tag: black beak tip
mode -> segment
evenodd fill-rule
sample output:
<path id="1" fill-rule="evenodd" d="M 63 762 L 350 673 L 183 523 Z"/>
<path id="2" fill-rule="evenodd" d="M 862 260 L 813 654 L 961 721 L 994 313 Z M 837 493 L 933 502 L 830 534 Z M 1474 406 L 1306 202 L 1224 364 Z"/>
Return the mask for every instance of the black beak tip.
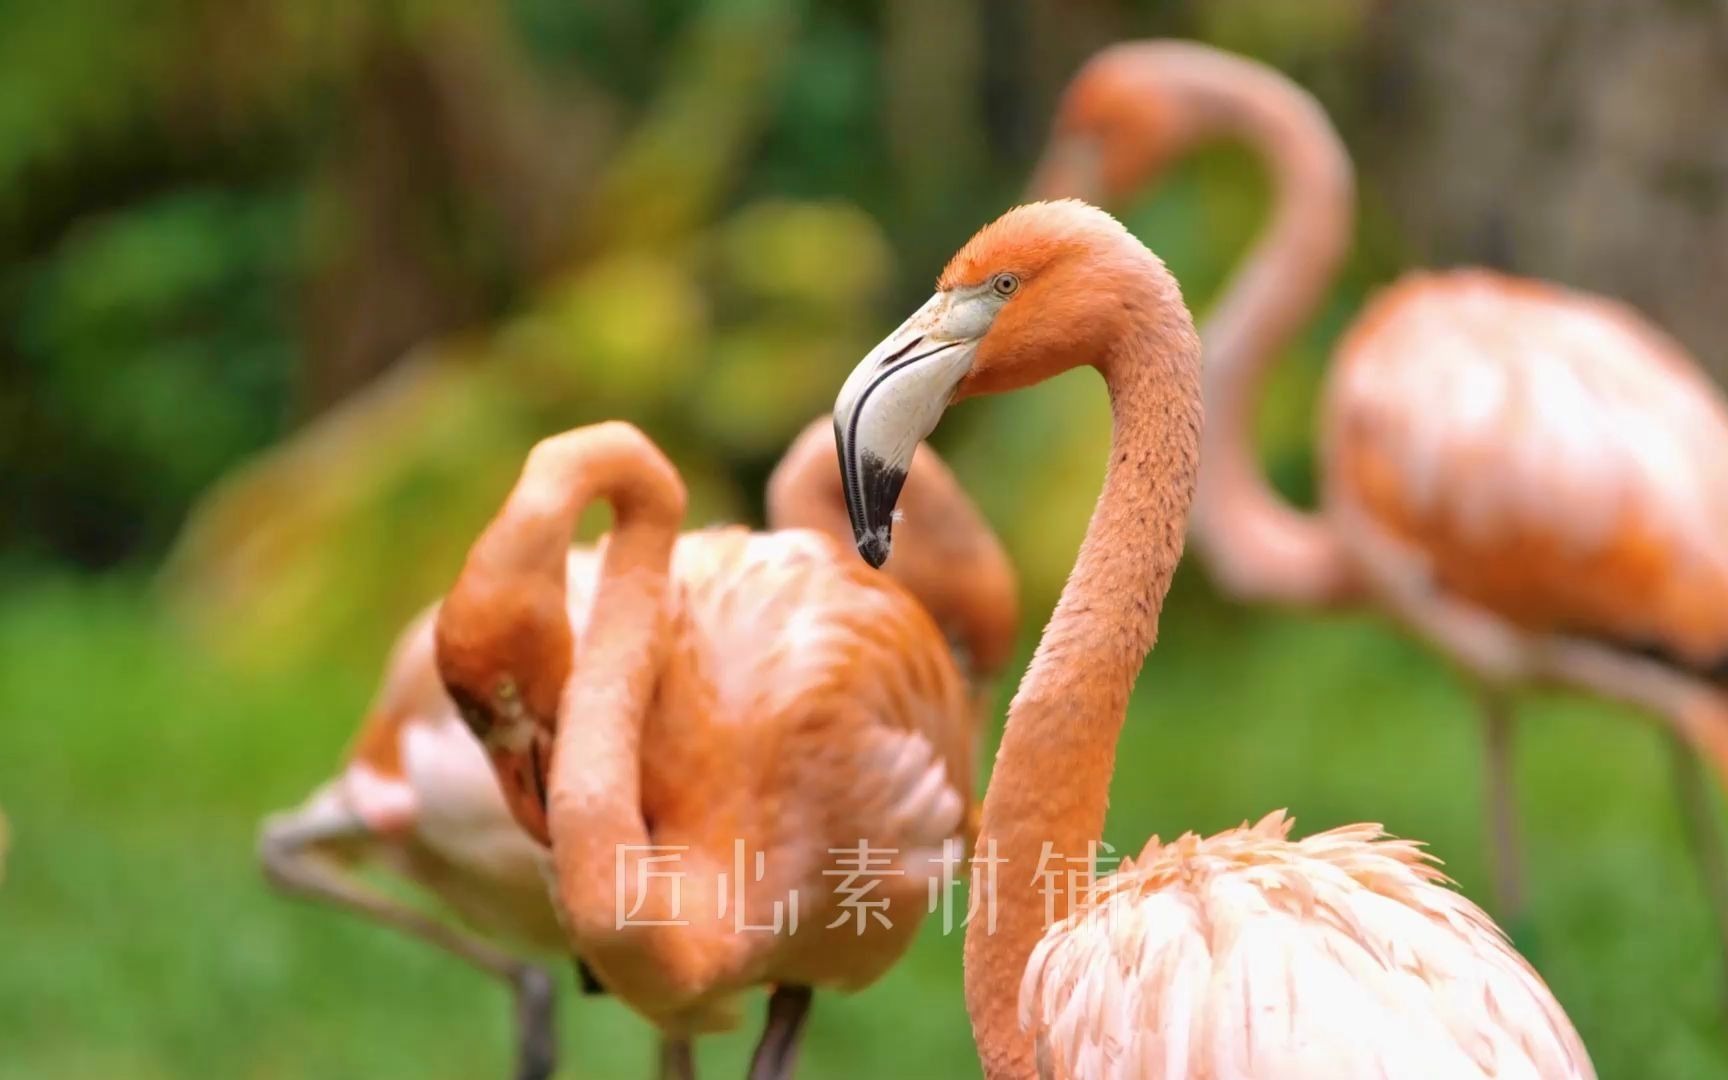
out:
<path id="1" fill-rule="evenodd" d="M 891 543 L 885 530 L 875 530 L 855 537 L 856 546 L 860 555 L 872 568 L 879 569 L 885 564 L 890 555 Z"/>

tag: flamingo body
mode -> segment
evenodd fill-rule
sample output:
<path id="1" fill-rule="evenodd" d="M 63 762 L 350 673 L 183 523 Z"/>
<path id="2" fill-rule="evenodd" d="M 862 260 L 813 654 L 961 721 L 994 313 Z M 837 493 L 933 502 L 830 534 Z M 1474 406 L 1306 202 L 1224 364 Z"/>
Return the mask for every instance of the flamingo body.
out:
<path id="1" fill-rule="evenodd" d="M 653 824 L 652 845 L 671 857 L 684 915 L 719 932 L 738 922 L 764 927 L 798 907 L 798 931 L 712 934 L 714 976 L 699 994 L 672 1000 L 634 987 L 657 985 L 658 977 L 638 970 L 654 962 L 606 933 L 596 943 L 573 927 L 574 944 L 609 988 L 671 1032 L 723 1030 L 736 1024 L 735 993 L 762 982 L 856 989 L 877 979 L 908 945 L 926 907 L 933 873 L 944 872 L 944 841 L 962 838 L 968 808 L 974 723 L 963 679 L 931 618 L 911 595 L 823 534 L 798 528 L 764 534 L 723 526 L 680 535 L 671 553 L 669 623 L 673 655 L 641 731 L 641 815 Z M 863 934 L 838 906 L 836 856 L 862 839 L 886 858 L 875 870 L 890 927 L 869 920 Z M 510 748 L 531 740 L 548 740 L 541 762 L 551 761 L 550 733 L 492 726 L 486 735 L 509 803 L 525 812 L 529 831 L 546 830 L 538 784 Z M 569 605 L 577 665 L 593 610 L 586 602 Z M 718 916 L 714 897 L 724 894 L 743 911 Z"/>
<path id="2" fill-rule="evenodd" d="M 504 505 L 476 542 L 436 621 L 437 666 L 445 687 L 486 749 L 514 816 L 549 849 L 554 895 L 571 948 L 610 991 L 673 1037 L 732 1027 L 739 992 L 764 983 L 777 987 L 755 1066 L 763 1076 L 787 1076 L 812 987 L 859 988 L 881 975 L 904 952 L 969 833 L 968 793 L 976 720 L 964 680 L 935 620 L 906 588 L 860 564 L 833 539 L 813 531 L 716 528 L 681 534 L 684 489 L 670 461 L 636 428 L 613 422 L 566 432 L 537 444 Z M 567 603 L 563 546 L 585 507 L 599 499 L 613 506 L 613 530 L 598 544 L 599 567 L 588 603 Z"/>
<path id="3" fill-rule="evenodd" d="M 1079 910 L 1049 929 L 1031 957 L 1021 988 L 1021 1018 L 1036 1040 L 1040 1075 L 1053 1078 L 1134 1077 L 1140 1080 L 1354 1080 L 1358 1078 L 1581 1078 L 1593 1076 L 1586 1054 L 1552 995 L 1482 910 L 1451 888 L 1416 843 L 1385 837 L 1376 824 L 1350 825 L 1291 841 L 1292 819 L 1277 811 L 1257 823 L 1202 838 L 1189 833 L 1166 845 L 1153 837 L 1140 856 L 1101 881 Z"/>
<path id="4" fill-rule="evenodd" d="M 1660 655 L 1685 668 L 1723 671 L 1728 663 L 1728 410 L 1720 395 L 1677 345 L 1627 307 L 1541 283 L 1482 271 L 1408 275 L 1380 295 L 1350 330 L 1327 388 L 1323 425 L 1326 435 L 1324 483 L 1328 508 L 1347 503 L 1381 536 L 1407 551 L 1441 589 L 1527 633 L 1581 636 Z M 1358 532 L 1343 527 L 1336 532 L 1348 545 Z M 1361 561 L 1370 577 L 1377 563 Z"/>

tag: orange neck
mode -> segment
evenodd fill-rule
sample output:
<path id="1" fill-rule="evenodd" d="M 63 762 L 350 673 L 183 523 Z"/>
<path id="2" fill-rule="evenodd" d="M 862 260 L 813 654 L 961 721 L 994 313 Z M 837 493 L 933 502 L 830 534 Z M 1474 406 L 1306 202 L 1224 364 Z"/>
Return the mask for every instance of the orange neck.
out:
<path id="1" fill-rule="evenodd" d="M 579 448 L 589 482 L 570 485 L 576 493 L 562 509 L 572 525 L 590 500 L 603 499 L 611 504 L 615 523 L 606 539 L 582 646 L 561 697 L 549 779 L 548 824 L 560 898 L 571 930 L 579 934 L 589 926 L 613 927 L 619 850 L 651 844 L 641 811 L 639 738 L 669 647 L 668 597 L 670 561 L 684 509 L 684 490 L 669 462 L 635 429 L 617 423 L 579 431 L 595 434 Z"/>
<path id="2" fill-rule="evenodd" d="M 1012 705 L 984 804 L 973 886 L 983 905 L 968 927 L 965 951 L 966 998 L 986 1078 L 1020 1080 L 1036 1076 L 1031 1040 L 1018 1023 L 1017 1000 L 1026 961 L 1047 927 L 1046 910 L 1062 919 L 1073 904 L 1066 860 L 1085 860 L 1102 832 L 1117 741 L 1133 683 L 1157 635 L 1158 615 L 1179 558 L 1197 468 L 1201 423 L 1198 344 L 1189 328 L 1144 326 L 1100 366 L 1111 395 L 1115 428 L 1103 489 L 1073 570 Z"/>
<path id="3" fill-rule="evenodd" d="M 1329 528 L 1311 514 L 1291 506 L 1272 487 L 1260 468 L 1254 435 L 1255 408 L 1280 350 L 1313 315 L 1334 279 L 1350 242 L 1354 209 L 1353 172 L 1346 150 L 1317 101 L 1282 75 L 1240 58 L 1210 54 L 1190 57 L 1172 70 L 1173 91 L 1193 120 L 1195 137 L 1218 136 L 1241 139 L 1258 152 L 1270 171 L 1275 194 L 1271 220 L 1201 328 L 1207 357 L 1203 383 L 1210 420 L 1202 449 L 1203 473 L 1194 510 L 1196 539 L 1214 575 L 1227 590 L 1243 598 L 1309 605 L 1347 601 L 1352 588 L 1348 562 Z"/>
<path id="4" fill-rule="evenodd" d="M 614 422 L 579 429 L 544 440 L 533 449 L 505 505 L 477 542 L 438 616 L 437 656 L 440 675 L 493 757 L 504 793 L 517 819 L 561 858 L 560 837 L 572 834 L 569 791 L 591 788 L 606 797 L 578 809 L 613 816 L 626 838 L 640 833 L 636 741 L 641 715 L 659 671 L 669 559 L 684 510 L 684 488 L 671 465 L 639 430 Z M 585 508 L 597 498 L 611 503 L 615 520 L 592 601 L 593 610 L 579 664 L 567 605 L 567 554 L 572 532 Z M 572 760 L 570 744 L 605 747 L 577 768 L 559 766 Z"/>

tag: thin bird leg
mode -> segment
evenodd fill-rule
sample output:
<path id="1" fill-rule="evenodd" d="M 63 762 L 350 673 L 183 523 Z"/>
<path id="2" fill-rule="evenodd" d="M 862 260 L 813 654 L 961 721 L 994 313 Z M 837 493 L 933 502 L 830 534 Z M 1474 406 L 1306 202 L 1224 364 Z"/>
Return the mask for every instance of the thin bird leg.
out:
<path id="1" fill-rule="evenodd" d="M 756 1048 L 748 1076 L 750 1080 L 789 1080 L 794 1073 L 801 1032 L 811 1006 L 812 992 L 808 986 L 781 985 L 777 987 L 770 998 L 763 1033 Z"/>
<path id="2" fill-rule="evenodd" d="M 511 990 L 516 1004 L 517 1048 L 516 1080 L 546 1080 L 556 1069 L 555 997 L 553 981 L 546 971 L 509 954 L 475 936 L 453 928 L 370 887 L 336 857 L 337 847 L 375 838 L 363 822 L 325 789 L 296 810 L 268 817 L 259 836 L 258 855 L 267 879 L 284 893 L 328 903 L 421 940 L 504 982 Z"/>
<path id="3" fill-rule="evenodd" d="M 1694 746 L 1676 732 L 1669 737 L 1672 773 L 1688 838 L 1706 894 L 1716 920 L 1724 970 L 1724 986 L 1728 988 L 1728 864 L 1725 860 L 1718 814 Z"/>
<path id="4" fill-rule="evenodd" d="M 1673 780 L 1691 846 L 1719 932 L 1724 983 L 1728 987 L 1728 868 L 1725 863 L 1716 808 L 1700 768 L 1709 762 L 1721 781 L 1728 782 L 1728 724 L 1720 689 L 1649 659 L 1618 654 L 1587 642 L 1555 638 L 1541 653 L 1541 674 L 1548 680 L 1637 706 L 1665 720 L 1670 740 Z"/>
<path id="5" fill-rule="evenodd" d="M 1524 906 L 1514 757 L 1514 721 L 1512 704 L 1503 692 L 1485 687 L 1482 691 L 1484 754 L 1484 813 L 1497 913 L 1504 924 L 1511 925 L 1522 919 Z"/>
<path id="6" fill-rule="evenodd" d="M 1370 540 L 1362 545 L 1361 558 L 1389 584 L 1382 597 L 1397 617 L 1479 679 L 1483 718 L 1484 758 L 1484 819 L 1496 902 L 1502 922 L 1511 930 L 1522 914 L 1523 900 L 1513 765 L 1513 715 L 1503 687 L 1529 679 L 1529 657 L 1521 636 L 1496 618 L 1452 600 L 1436 588 L 1422 568 L 1395 545 Z M 1341 521 L 1359 524 L 1359 515 L 1348 506 L 1340 511 Z M 1367 529 L 1359 534 L 1370 539 L 1377 534 Z"/>
<path id="7" fill-rule="evenodd" d="M 660 1047 L 659 1080 L 695 1080 L 695 1072 L 692 1045 L 688 1039 L 661 1038 Z"/>

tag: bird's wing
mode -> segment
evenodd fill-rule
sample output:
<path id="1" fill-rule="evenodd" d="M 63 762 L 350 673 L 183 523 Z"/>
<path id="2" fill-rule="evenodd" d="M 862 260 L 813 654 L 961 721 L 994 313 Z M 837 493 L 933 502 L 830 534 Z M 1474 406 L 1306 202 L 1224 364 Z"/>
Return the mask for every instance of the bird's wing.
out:
<path id="1" fill-rule="evenodd" d="M 1051 928 L 1033 955 L 1022 986 L 1021 1011 L 1037 1042 L 1042 1074 L 1048 1077 L 1132 1076 L 1152 1080 L 1205 1076 L 1223 1080 L 1355 1080 L 1373 1077 L 1583 1080 L 1594 1076 L 1586 1051 L 1552 994 L 1477 906 L 1444 885 L 1413 844 L 1380 838 L 1379 826 L 1351 826 L 1291 843 L 1288 820 L 1275 814 L 1259 823 L 1202 840 L 1189 835 L 1165 847 L 1154 842 L 1139 863 L 1104 880 L 1092 905 Z"/>
<path id="2" fill-rule="evenodd" d="M 1420 557 L 1434 582 L 1451 594 L 1529 630 L 1594 637 L 1660 653 L 1692 667 L 1712 668 L 1728 660 L 1728 405 L 1678 346 L 1620 304 L 1478 270 L 1407 278 L 1376 299 L 1343 346 L 1326 405 L 1326 498 L 1330 510 L 1347 504 L 1372 526 Z"/>

